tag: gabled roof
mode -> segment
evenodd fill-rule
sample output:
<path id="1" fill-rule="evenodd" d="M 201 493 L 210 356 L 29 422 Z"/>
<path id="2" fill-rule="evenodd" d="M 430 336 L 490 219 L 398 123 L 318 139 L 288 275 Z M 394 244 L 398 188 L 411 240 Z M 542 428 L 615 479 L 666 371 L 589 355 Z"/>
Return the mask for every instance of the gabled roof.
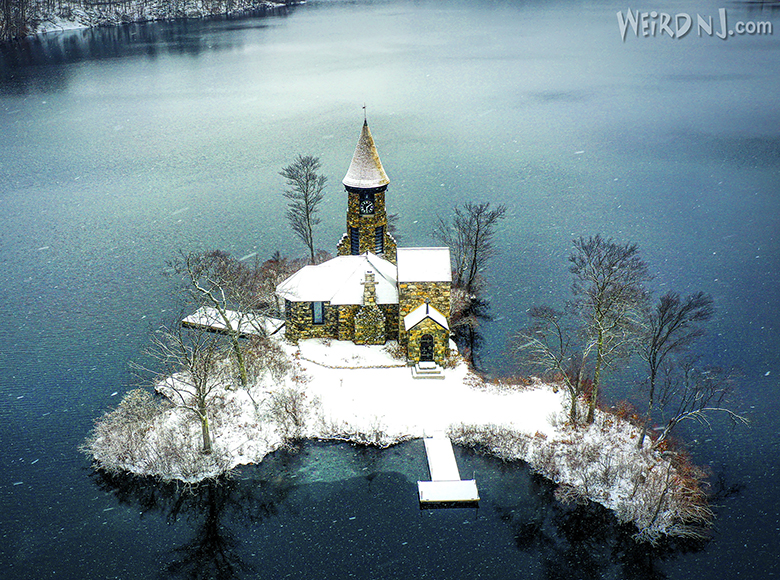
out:
<path id="1" fill-rule="evenodd" d="M 363 303 L 364 280 L 366 272 L 375 272 L 377 304 L 398 304 L 398 293 L 396 280 L 397 270 L 395 265 L 371 253 L 356 256 L 339 256 L 318 265 L 307 265 L 277 286 L 276 292 L 279 297 L 295 302 L 329 302 L 334 305 L 358 305 Z"/>
<path id="2" fill-rule="evenodd" d="M 383 168 L 366 120 L 363 126 L 349 169 L 342 182 L 345 186 L 366 189 L 375 188 L 389 184 L 389 180 Z"/>
<path id="3" fill-rule="evenodd" d="M 452 282 L 452 273 L 450 259 L 450 251 L 448 247 L 421 247 L 417 248 L 397 248 L 398 282 Z"/>
<path id="4" fill-rule="evenodd" d="M 441 326 L 445 329 L 449 330 L 448 322 L 445 316 L 428 303 L 423 303 L 404 317 L 404 325 L 406 332 L 427 318 L 429 318 Z"/>

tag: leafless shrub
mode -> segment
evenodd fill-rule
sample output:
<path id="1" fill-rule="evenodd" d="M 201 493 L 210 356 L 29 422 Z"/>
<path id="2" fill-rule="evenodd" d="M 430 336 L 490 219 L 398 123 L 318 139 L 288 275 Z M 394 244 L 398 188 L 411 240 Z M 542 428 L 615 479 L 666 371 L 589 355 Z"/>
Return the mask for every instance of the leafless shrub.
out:
<path id="1" fill-rule="evenodd" d="M 286 445 L 294 444 L 302 439 L 308 411 L 307 396 L 304 390 L 288 387 L 271 393 L 269 412 L 282 438 Z"/>
<path id="2" fill-rule="evenodd" d="M 560 474 L 560 469 L 556 459 L 556 450 L 554 445 L 544 444 L 544 440 L 535 437 L 535 445 L 530 462 L 533 470 L 554 481 L 558 481 Z"/>
<path id="3" fill-rule="evenodd" d="M 569 504 L 573 503 L 579 505 L 586 505 L 589 500 L 582 490 L 575 486 L 563 483 L 554 490 L 554 495 L 557 500 L 563 504 Z"/>
<path id="4" fill-rule="evenodd" d="M 616 476 L 616 468 L 614 464 L 614 455 L 611 453 L 600 453 L 596 466 L 600 469 L 599 480 L 603 486 L 609 486 L 614 483 Z"/>
<path id="5" fill-rule="evenodd" d="M 264 337 L 254 337 L 250 340 L 246 350 L 247 370 L 250 379 L 255 381 L 260 378 L 267 372 L 274 381 L 279 381 L 290 371 L 292 367 L 288 357 L 277 341 Z"/>
<path id="6" fill-rule="evenodd" d="M 601 453 L 601 445 L 593 442 L 588 442 L 583 444 L 581 448 L 581 455 L 584 462 L 588 464 L 592 464 L 597 460 Z"/>
<path id="7" fill-rule="evenodd" d="M 532 389 L 533 380 L 520 376 L 506 376 L 493 379 L 485 385 L 500 392 L 513 392 L 524 391 Z"/>
<path id="8" fill-rule="evenodd" d="M 383 449 L 411 439 L 412 435 L 393 436 L 386 431 L 386 427 L 379 417 L 374 417 L 371 424 L 368 429 L 359 428 L 349 423 L 344 421 L 337 423 L 325 423 L 321 432 L 323 439 L 339 441 L 347 441 L 359 445 L 364 445 Z"/>
<path id="9" fill-rule="evenodd" d="M 526 435 L 505 427 L 494 425 L 473 425 L 462 424 L 450 427 L 448 431 L 449 438 L 455 443 L 462 446 L 474 449 L 480 452 L 492 455 L 504 461 L 512 461 L 525 458 L 529 444 L 529 439 Z"/>
<path id="10" fill-rule="evenodd" d="M 464 361 L 463 357 L 460 354 L 453 350 L 451 350 L 445 358 L 441 361 L 441 366 L 446 369 L 451 369 L 456 367 L 460 363 Z"/>
<path id="11" fill-rule="evenodd" d="M 465 376 L 463 380 L 464 384 L 470 388 L 477 389 L 485 389 L 486 385 L 485 381 L 478 375 L 472 372 L 468 372 Z"/>
<path id="12" fill-rule="evenodd" d="M 562 454 L 562 459 L 565 467 L 572 473 L 578 473 L 586 467 L 583 461 L 582 455 L 578 447 L 573 444 L 569 445 L 566 445 L 565 449 Z"/>
<path id="13" fill-rule="evenodd" d="M 382 349 L 389 354 L 393 359 L 398 360 L 406 360 L 407 355 L 407 351 L 405 347 L 397 341 L 389 341 Z"/>
<path id="14" fill-rule="evenodd" d="M 142 389 L 134 389 L 125 395 L 115 410 L 106 413 L 96 421 L 92 431 L 80 449 L 93 458 L 95 467 L 111 472 L 117 472 L 140 463 L 150 452 L 147 436 L 154 427 L 154 420 L 163 414 L 169 406 L 153 396 L 149 391 Z"/>

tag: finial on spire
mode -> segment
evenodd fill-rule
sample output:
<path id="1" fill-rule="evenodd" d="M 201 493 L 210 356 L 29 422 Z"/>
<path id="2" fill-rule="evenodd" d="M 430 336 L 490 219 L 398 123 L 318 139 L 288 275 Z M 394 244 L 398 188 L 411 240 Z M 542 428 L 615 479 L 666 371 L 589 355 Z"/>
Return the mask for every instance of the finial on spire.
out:
<path id="1" fill-rule="evenodd" d="M 364 113 L 364 124 L 367 124 L 367 116 L 366 105 L 364 102 L 363 108 L 362 106 Z"/>

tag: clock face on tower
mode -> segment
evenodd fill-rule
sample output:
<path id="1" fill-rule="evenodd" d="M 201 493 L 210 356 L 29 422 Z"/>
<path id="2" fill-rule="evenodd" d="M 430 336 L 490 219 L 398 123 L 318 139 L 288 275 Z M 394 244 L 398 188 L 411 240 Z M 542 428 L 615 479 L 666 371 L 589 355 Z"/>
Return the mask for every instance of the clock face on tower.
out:
<path id="1" fill-rule="evenodd" d="M 375 207 L 374 202 L 374 198 L 373 194 L 361 194 L 359 204 L 360 211 L 361 215 L 373 214 Z"/>

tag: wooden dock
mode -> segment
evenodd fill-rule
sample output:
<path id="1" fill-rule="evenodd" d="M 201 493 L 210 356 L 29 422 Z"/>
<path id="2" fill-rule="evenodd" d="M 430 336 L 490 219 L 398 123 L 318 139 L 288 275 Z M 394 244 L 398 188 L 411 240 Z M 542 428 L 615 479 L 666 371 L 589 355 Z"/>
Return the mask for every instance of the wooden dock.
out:
<path id="1" fill-rule="evenodd" d="M 461 480 L 454 453 L 450 440 L 440 432 L 431 437 L 426 437 L 424 440 L 431 481 L 418 481 L 418 494 L 421 507 L 460 507 L 477 505 L 480 498 L 475 480 Z"/>

